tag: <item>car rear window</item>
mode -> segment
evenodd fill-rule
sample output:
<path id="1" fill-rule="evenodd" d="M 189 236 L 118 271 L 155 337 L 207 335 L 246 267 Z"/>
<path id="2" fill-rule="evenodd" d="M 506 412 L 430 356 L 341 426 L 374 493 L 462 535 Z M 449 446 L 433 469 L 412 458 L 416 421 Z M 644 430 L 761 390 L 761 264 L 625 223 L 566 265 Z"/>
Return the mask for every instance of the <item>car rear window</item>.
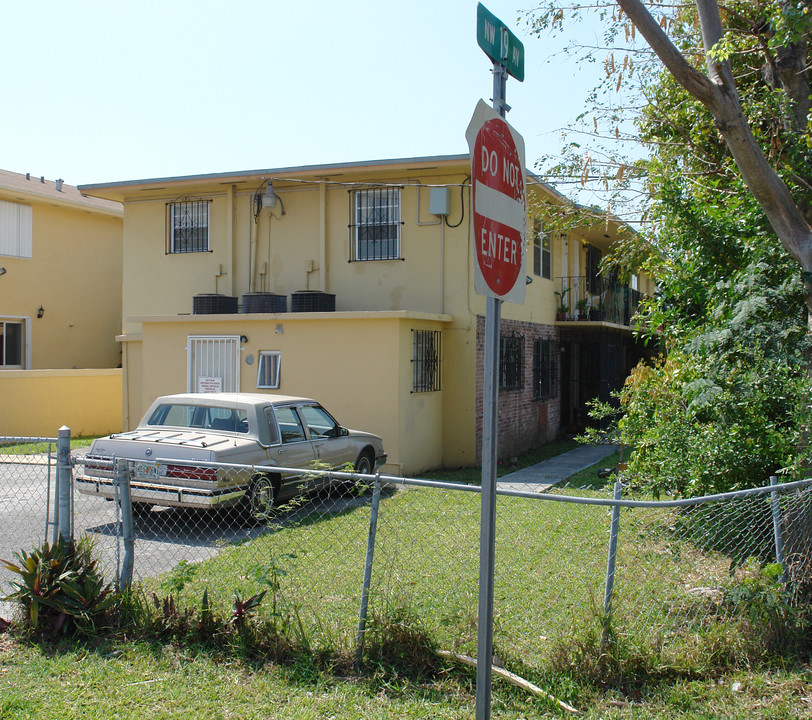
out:
<path id="1" fill-rule="evenodd" d="M 206 430 L 216 430 L 241 433 L 248 433 L 247 413 L 244 409 L 180 404 L 162 404 L 156 408 L 150 417 L 147 424 L 151 426 L 167 426 Z"/>

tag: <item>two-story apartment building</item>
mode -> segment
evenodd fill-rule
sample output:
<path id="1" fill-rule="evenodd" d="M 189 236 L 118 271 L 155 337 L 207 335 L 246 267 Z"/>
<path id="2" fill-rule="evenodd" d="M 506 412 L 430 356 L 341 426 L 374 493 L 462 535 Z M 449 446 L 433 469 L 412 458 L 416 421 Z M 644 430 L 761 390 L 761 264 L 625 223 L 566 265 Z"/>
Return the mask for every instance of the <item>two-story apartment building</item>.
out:
<path id="1" fill-rule="evenodd" d="M 116 340 L 121 324 L 122 220 L 123 212 L 120 203 L 82 196 L 76 188 L 63 182 L 0 170 L 0 369 L 115 368 L 120 364 L 120 345 Z"/>
<path id="2" fill-rule="evenodd" d="M 0 435 L 54 436 L 59 427 L 67 424 L 75 434 L 97 435 L 120 429 L 121 405 L 120 335 L 123 217 L 120 203 L 82 196 L 76 188 L 58 180 L 0 170 Z"/>
<path id="3" fill-rule="evenodd" d="M 124 375 L 124 428 L 133 427 L 155 396 L 171 392 L 216 390 L 265 391 L 316 397 L 346 425 L 376 432 L 384 438 L 391 472 L 415 473 L 430 467 L 471 465 L 478 461 L 481 442 L 481 399 L 485 298 L 474 293 L 469 156 L 458 155 L 162 178 L 81 186 L 83 194 L 124 204 L 124 260 L 122 352 Z M 616 288 L 590 277 L 597 254 L 608 250 L 621 225 L 602 219 L 557 238 L 538 229 L 528 234 L 526 303 L 503 305 L 500 380 L 500 455 L 511 455 L 552 438 L 577 421 L 587 393 L 616 386 L 636 357 L 627 313 L 614 298 Z M 573 311 L 556 321 L 561 287 L 582 284 L 571 293 L 608 309 L 605 318 L 581 321 Z M 565 203 L 553 189 L 528 175 L 528 193 L 536 202 Z"/>

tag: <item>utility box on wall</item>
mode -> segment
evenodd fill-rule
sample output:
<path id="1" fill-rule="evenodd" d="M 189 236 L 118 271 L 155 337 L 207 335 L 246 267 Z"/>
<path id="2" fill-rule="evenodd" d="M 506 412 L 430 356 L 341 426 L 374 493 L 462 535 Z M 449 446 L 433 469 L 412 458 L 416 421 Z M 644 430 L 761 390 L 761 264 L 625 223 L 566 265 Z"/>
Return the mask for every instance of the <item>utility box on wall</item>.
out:
<path id="1" fill-rule="evenodd" d="M 434 187 L 430 189 L 429 208 L 430 214 L 434 215 L 447 216 L 449 212 L 450 196 L 448 187 Z"/>

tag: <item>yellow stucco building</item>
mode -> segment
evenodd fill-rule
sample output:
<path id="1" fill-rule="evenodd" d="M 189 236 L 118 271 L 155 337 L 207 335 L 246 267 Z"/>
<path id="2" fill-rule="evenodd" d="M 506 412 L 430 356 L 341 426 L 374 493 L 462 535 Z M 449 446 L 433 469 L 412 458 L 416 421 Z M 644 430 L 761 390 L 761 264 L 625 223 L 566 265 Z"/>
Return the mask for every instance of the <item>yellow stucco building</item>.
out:
<path id="1" fill-rule="evenodd" d="M 121 313 L 122 239 L 123 211 L 119 203 L 97 198 L 83 197 L 76 188 L 63 182 L 0 170 L 0 335 L 3 352 L 0 358 L 0 369 L 115 368 L 120 364 L 120 346 L 115 337 L 120 333 Z"/>
<path id="2" fill-rule="evenodd" d="M 76 188 L 58 180 L 0 170 L 0 435 L 55 435 L 60 425 L 69 424 L 76 434 L 98 434 L 120 429 L 121 401 L 121 351 L 117 336 L 121 331 L 121 291 L 123 239 L 123 209 L 118 202 L 83 196 Z"/>
<path id="3" fill-rule="evenodd" d="M 471 465 L 479 459 L 485 298 L 475 293 L 469 156 L 459 155 L 173 177 L 80 186 L 82 194 L 124 205 L 124 270 L 121 344 L 124 375 L 124 428 L 133 428 L 156 395 L 182 391 L 228 390 L 277 392 L 317 398 L 346 425 L 380 433 L 389 456 L 388 471 L 410 474 L 432 467 Z M 508 456 L 552 438 L 578 423 L 585 399 L 621 382 L 636 352 L 629 327 L 637 293 L 649 288 L 611 286 L 598 276 L 597 261 L 615 239 L 620 225 L 603 220 L 553 238 L 529 217 L 526 302 L 522 305 L 506 303 L 502 309 L 499 415 L 500 453 Z M 565 202 L 555 191 L 528 174 L 528 205 Z M 600 353 L 613 353 L 608 370 L 584 376 Z M 571 311 L 556 320 L 562 292 L 572 300 Z M 584 318 L 600 304 L 603 315 L 579 321 L 576 300 L 582 300 Z"/>

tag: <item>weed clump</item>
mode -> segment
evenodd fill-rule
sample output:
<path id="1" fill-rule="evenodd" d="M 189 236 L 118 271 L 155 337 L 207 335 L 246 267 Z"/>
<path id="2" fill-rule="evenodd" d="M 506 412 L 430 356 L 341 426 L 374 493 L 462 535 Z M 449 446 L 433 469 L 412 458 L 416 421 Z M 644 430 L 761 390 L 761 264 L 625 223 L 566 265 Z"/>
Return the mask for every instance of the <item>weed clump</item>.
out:
<path id="1" fill-rule="evenodd" d="M 400 607 L 386 613 L 377 613 L 372 616 L 364 637 L 365 658 L 368 663 L 386 674 L 404 678 L 418 682 L 435 677 L 440 670 L 441 662 L 437 644 L 416 613 L 409 609 Z"/>

